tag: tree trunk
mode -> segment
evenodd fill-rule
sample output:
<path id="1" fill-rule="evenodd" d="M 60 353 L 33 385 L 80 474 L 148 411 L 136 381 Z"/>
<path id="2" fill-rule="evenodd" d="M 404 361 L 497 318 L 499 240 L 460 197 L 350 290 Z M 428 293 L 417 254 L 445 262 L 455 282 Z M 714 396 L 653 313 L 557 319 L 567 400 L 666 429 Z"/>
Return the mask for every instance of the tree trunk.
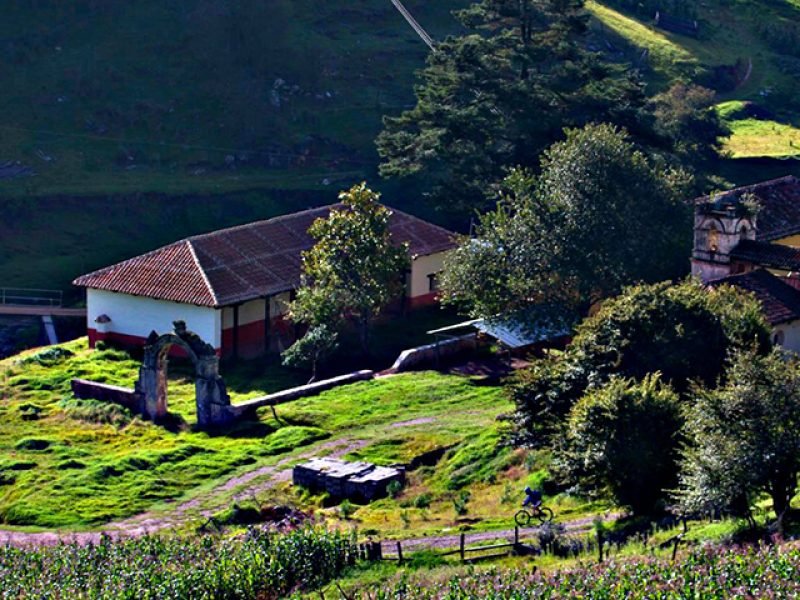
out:
<path id="1" fill-rule="evenodd" d="M 362 352 L 365 356 L 368 354 L 369 346 L 369 316 L 359 318 L 359 329 L 361 348 Z"/>
<path id="2" fill-rule="evenodd" d="M 772 482 L 770 494 L 772 499 L 774 511 L 779 522 L 787 512 L 789 508 L 790 501 L 795 487 L 791 482 L 792 477 L 778 476 Z"/>

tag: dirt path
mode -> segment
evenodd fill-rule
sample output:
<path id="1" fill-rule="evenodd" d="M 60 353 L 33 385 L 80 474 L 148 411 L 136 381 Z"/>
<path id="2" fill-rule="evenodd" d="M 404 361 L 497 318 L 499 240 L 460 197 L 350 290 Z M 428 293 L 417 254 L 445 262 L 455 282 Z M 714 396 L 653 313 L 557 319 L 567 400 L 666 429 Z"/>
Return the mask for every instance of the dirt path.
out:
<path id="1" fill-rule="evenodd" d="M 440 536 L 433 536 L 400 540 L 404 552 L 412 552 L 424 549 L 444 549 L 457 548 L 460 544 L 460 533 Z M 502 540 L 513 542 L 515 530 L 511 529 L 480 532 L 465 535 L 465 542 L 468 546 L 483 542 Z M 596 517 L 592 516 L 565 522 L 556 522 L 564 527 L 565 533 L 574 533 L 587 530 L 591 527 Z M 397 540 L 384 540 L 382 544 L 383 553 L 390 556 L 396 554 Z M 528 538 L 537 531 L 536 527 L 520 528 L 520 539 Z M 614 520 L 622 515 L 615 513 L 609 513 L 603 516 L 604 522 Z"/>
<path id="2" fill-rule="evenodd" d="M 184 525 L 191 520 L 208 518 L 219 508 L 198 510 L 199 506 L 218 495 L 230 492 L 244 486 L 261 477 L 269 477 L 269 479 L 256 485 L 247 487 L 233 496 L 234 500 L 246 499 L 291 479 L 292 467 L 288 463 L 306 459 L 323 452 L 330 451 L 327 455 L 333 457 L 340 457 L 365 446 L 367 442 L 359 440 L 339 439 L 328 441 L 315 445 L 299 455 L 284 458 L 274 465 L 262 467 L 231 478 L 206 493 L 176 505 L 169 515 L 158 515 L 148 512 L 105 525 L 104 530 L 99 532 L 64 532 L 60 531 L 38 532 L 25 532 L 0 529 L 0 545 L 10 545 L 18 547 L 53 545 L 64 542 L 81 544 L 98 543 L 103 535 L 118 539 L 126 537 L 137 537 Z"/>

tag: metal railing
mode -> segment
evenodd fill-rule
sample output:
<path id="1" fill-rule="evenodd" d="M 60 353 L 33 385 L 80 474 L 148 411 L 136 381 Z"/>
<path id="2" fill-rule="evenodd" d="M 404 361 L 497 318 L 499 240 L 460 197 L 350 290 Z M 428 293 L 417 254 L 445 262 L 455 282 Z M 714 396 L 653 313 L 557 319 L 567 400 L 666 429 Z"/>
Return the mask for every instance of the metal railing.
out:
<path id="1" fill-rule="evenodd" d="M 15 306 L 62 307 L 63 303 L 63 291 L 59 290 L 36 289 L 14 288 L 0 288 L 0 306 Z"/>

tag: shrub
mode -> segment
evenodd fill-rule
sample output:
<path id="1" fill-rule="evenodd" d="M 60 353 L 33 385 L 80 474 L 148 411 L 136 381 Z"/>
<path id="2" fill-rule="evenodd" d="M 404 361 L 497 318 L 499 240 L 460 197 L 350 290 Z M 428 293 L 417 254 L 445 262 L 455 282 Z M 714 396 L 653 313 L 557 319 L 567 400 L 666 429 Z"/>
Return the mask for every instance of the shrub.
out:
<path id="1" fill-rule="evenodd" d="M 351 516 L 356 512 L 356 508 L 348 499 L 344 499 L 339 505 L 338 510 L 341 517 L 346 520 L 349 520 Z"/>
<path id="2" fill-rule="evenodd" d="M 662 383 L 658 375 L 647 376 L 640 384 L 629 379 L 614 378 L 606 385 L 588 394 L 576 404 L 570 415 L 564 440 L 555 457 L 555 464 L 566 481 L 578 485 L 583 491 L 598 494 L 608 491 L 620 505 L 629 507 L 637 514 L 651 514 L 665 495 L 664 490 L 673 488 L 677 482 L 678 434 L 682 425 L 678 395 L 668 386 Z"/>
<path id="3" fill-rule="evenodd" d="M 750 295 L 726 286 L 709 291 L 697 282 L 690 280 L 676 286 L 667 282 L 626 288 L 621 295 L 605 302 L 597 314 L 583 321 L 578 327 L 573 341 L 563 354 L 535 361 L 531 368 L 519 373 L 509 390 L 517 406 L 517 433 L 521 441 L 542 447 L 563 423 L 573 406 L 586 392 L 601 386 L 614 375 L 640 380 L 651 373 L 660 372 L 664 381 L 683 394 L 694 379 L 711 386 L 724 374 L 726 356 L 731 350 L 757 345 L 761 354 L 769 350 L 770 329 L 763 316 L 759 303 Z"/>
<path id="4" fill-rule="evenodd" d="M 395 480 L 391 481 L 387 487 L 387 491 L 390 497 L 394 498 L 398 497 L 403 487 L 401 482 Z"/>
<path id="5" fill-rule="evenodd" d="M 463 516 L 467 514 L 468 510 L 468 503 L 471 497 L 470 491 L 465 490 L 461 490 L 453 499 L 454 510 L 457 516 Z"/>
<path id="6" fill-rule="evenodd" d="M 418 509 L 429 508 L 432 502 L 432 498 L 430 493 L 425 492 L 416 497 L 413 503 L 413 506 Z"/>

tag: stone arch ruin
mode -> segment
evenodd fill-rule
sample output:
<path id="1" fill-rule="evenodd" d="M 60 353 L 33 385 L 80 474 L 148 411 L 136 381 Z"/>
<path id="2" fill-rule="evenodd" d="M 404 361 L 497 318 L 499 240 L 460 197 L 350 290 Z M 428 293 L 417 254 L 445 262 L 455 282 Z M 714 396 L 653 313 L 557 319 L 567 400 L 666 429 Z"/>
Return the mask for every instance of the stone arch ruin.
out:
<path id="1" fill-rule="evenodd" d="M 225 384 L 219 373 L 219 359 L 214 348 L 205 342 L 197 335 L 187 330 L 184 322 L 177 320 L 174 324 L 174 332 L 160 335 L 153 331 L 148 338 L 144 350 L 144 356 L 138 379 L 135 386 L 135 392 L 140 399 L 140 410 L 144 416 L 154 421 L 164 420 L 168 415 L 167 399 L 169 354 L 172 347 L 178 347 L 189 357 L 194 367 L 194 372 L 198 427 L 205 428 L 222 425 L 236 419 Z"/>

